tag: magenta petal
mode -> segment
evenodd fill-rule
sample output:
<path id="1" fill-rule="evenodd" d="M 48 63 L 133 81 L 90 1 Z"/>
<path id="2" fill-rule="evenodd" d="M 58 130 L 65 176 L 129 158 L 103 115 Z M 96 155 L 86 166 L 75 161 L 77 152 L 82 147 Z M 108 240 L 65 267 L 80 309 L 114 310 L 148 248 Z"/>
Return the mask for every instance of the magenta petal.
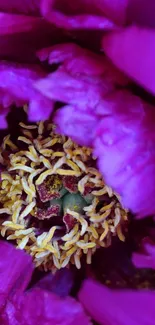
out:
<path id="1" fill-rule="evenodd" d="M 0 35 L 5 35 L 31 31 L 37 25 L 39 20 L 40 20 L 38 17 L 38 19 L 34 17 L 21 15 L 15 14 L 0 13 Z"/>
<path id="2" fill-rule="evenodd" d="M 121 73 L 102 55 L 96 55 L 87 50 L 81 48 L 74 44 L 62 44 L 50 48 L 44 49 L 38 52 L 38 55 L 41 61 L 48 60 L 50 65 L 51 64 L 59 63 L 60 65 L 57 71 L 40 80 L 36 81 L 35 86 L 42 94 L 52 100 L 57 100 L 78 107 L 78 109 L 91 113 L 96 111 L 97 107 L 102 105 L 102 100 L 107 93 L 118 87 L 126 86 L 130 81 Z"/>
<path id="3" fill-rule="evenodd" d="M 98 122 L 97 118 L 95 116 L 88 113 L 83 112 L 77 109 L 76 108 L 76 107 L 67 106 L 62 109 L 59 110 L 56 115 L 54 120 L 57 126 L 57 131 L 70 137 L 75 141 L 80 144 L 85 146 L 92 147 L 93 141 L 95 134 L 96 126 Z"/>
<path id="4" fill-rule="evenodd" d="M 155 94 L 155 73 L 154 75 L 155 67 L 155 59 L 154 61 L 155 53 L 155 31 L 152 29 L 144 29 L 137 27 L 130 27 L 121 31 L 117 31 L 110 33 L 103 38 L 103 48 L 105 52 L 117 67 L 123 71 L 144 87 L 147 90 Z"/>
<path id="5" fill-rule="evenodd" d="M 138 253 L 133 253 L 132 258 L 132 260 L 134 264 L 137 268 L 150 268 L 155 269 L 155 245 L 153 241 L 148 237 L 149 238 L 144 238 L 142 241 L 142 252 Z"/>
<path id="6" fill-rule="evenodd" d="M 10 0 L 6 0 L 4 1 L 0 1 L 0 11 L 12 13 L 20 13 L 32 15 L 36 15 L 39 14 L 39 10 L 40 0 L 13 0 L 15 1 Z"/>
<path id="7" fill-rule="evenodd" d="M 134 253 L 132 256 L 132 260 L 134 265 L 138 268 L 148 268 L 155 269 L 155 256 L 151 256 L 142 254 Z"/>
<path id="8" fill-rule="evenodd" d="M 24 65 L 9 63 L 4 63 L 0 62 L 0 88 L 1 96 L 0 100 L 3 107 L 8 107 L 14 103 L 18 106 L 21 106 L 25 104 L 29 103 L 30 108 L 30 112 L 29 119 L 35 121 L 41 119 L 48 119 L 53 108 L 53 103 L 50 99 L 46 98 L 39 93 L 34 87 L 34 83 L 42 77 L 46 75 L 43 70 L 36 65 Z"/>
<path id="9" fill-rule="evenodd" d="M 104 176 L 107 183 L 111 186 L 121 195 L 124 206 L 130 209 L 140 217 L 148 216 L 155 213 L 154 199 L 155 193 L 155 149 L 154 145 L 155 137 L 155 131 L 154 127 L 155 121 L 155 114 L 154 107 L 147 104 L 137 97 L 128 92 L 118 91 L 104 98 L 103 105 L 103 109 L 99 113 L 103 116 L 102 120 L 98 126 L 96 139 L 95 140 L 95 154 L 99 159 L 99 167 Z M 104 118 L 104 110 L 107 112 L 109 107 L 109 115 Z"/>
<path id="10" fill-rule="evenodd" d="M 91 1 L 81 0 L 75 3 L 68 1 L 64 1 L 54 0 L 41 0 L 41 9 L 43 16 L 53 24 L 59 27 L 67 29 L 100 29 L 105 30 L 113 28 L 115 26 L 113 22 L 106 18 L 102 9 L 103 8 L 99 8 L 95 1 Z"/>
<path id="11" fill-rule="evenodd" d="M 79 299 L 88 313 L 92 316 L 92 318 L 102 325 L 152 325 L 154 324 L 155 312 L 154 305 L 155 295 L 155 291 L 140 291 L 112 290 L 105 287 L 98 283 L 94 282 L 91 280 L 86 280 L 79 294 Z"/>
<path id="12" fill-rule="evenodd" d="M 72 298 L 68 298 L 62 299 L 55 295 L 47 291 L 39 289 L 34 289 L 17 298 L 13 300 L 13 303 L 16 307 L 16 312 L 14 313 L 14 317 L 18 322 L 18 324 L 27 325 L 59 325 L 73 325 L 77 324 L 84 325 L 91 325 L 88 318 L 84 312 L 81 305 Z"/>
<path id="13" fill-rule="evenodd" d="M 36 100 L 32 100 L 30 103 L 28 113 L 29 121 L 36 122 L 40 121 L 41 120 L 45 120 L 49 119 L 50 115 L 53 110 L 54 106 L 54 102 L 48 99 L 49 98 L 44 98 L 41 94 L 40 96 L 38 95 Z"/>
<path id="14" fill-rule="evenodd" d="M 43 61 L 48 60 L 49 64 L 61 64 L 62 68 L 60 70 L 68 72 L 69 75 L 76 77 L 80 77 L 79 74 L 84 77 L 88 76 L 94 78 L 101 77 L 101 79 L 97 79 L 92 80 L 87 78 L 86 81 L 90 83 L 97 84 L 102 83 L 104 89 L 104 79 L 118 86 L 126 86 L 129 82 L 128 78 L 125 77 L 118 69 L 114 67 L 108 59 L 103 55 L 96 54 L 73 43 L 63 43 L 65 44 L 60 44 L 47 48 L 40 50 L 37 54 L 40 60 Z"/>
<path id="15" fill-rule="evenodd" d="M 3 295 L 7 298 L 9 294 L 9 296 L 13 296 L 15 294 L 23 292 L 26 288 L 31 277 L 33 269 L 33 266 L 31 257 L 26 254 L 22 251 L 16 249 L 11 245 L 6 242 L 0 240 L 0 295 L 4 294 Z"/>
<path id="16" fill-rule="evenodd" d="M 60 297 L 65 297 L 69 295 L 71 290 L 74 283 L 74 277 L 72 272 L 66 268 L 58 271 L 57 271 L 55 275 L 52 275 L 52 273 L 48 273 L 50 274 L 44 276 L 40 281 L 36 283 L 35 287 L 54 293 Z"/>

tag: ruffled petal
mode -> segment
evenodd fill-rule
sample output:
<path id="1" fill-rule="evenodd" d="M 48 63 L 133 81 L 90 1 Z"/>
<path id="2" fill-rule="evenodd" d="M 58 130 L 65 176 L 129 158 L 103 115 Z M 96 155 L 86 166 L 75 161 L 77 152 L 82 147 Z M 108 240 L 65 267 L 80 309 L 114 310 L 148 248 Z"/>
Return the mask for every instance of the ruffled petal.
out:
<path id="1" fill-rule="evenodd" d="M 123 91 L 118 91 L 104 98 L 105 104 L 100 109 L 96 111 L 102 118 L 102 119 L 98 128 L 95 141 L 95 154 L 99 160 L 99 167 L 107 183 L 112 187 L 121 195 L 124 206 L 130 209 L 139 217 L 149 216 L 155 213 L 154 201 L 155 191 L 155 149 L 154 145 L 155 137 L 155 132 L 154 128 L 155 122 L 155 114 L 154 107 L 147 104 L 137 97 L 128 92 Z M 108 109 L 109 111 L 108 117 L 106 116 Z"/>
<path id="2" fill-rule="evenodd" d="M 86 280 L 79 294 L 79 299 L 87 311 L 92 317 L 95 320 L 100 324 L 103 325 L 107 324 L 108 325 L 154 325 L 155 311 L 154 307 L 155 291 L 140 291 L 112 290 L 105 287 L 91 280 Z"/>
<path id="3" fill-rule="evenodd" d="M 41 95 L 34 87 L 34 82 L 40 78 L 45 75 L 44 71 L 36 65 L 30 65 L 32 66 L 9 63 L 0 62 L 0 91 L 1 95 L 0 100 L 0 104 L 7 109 L 10 105 L 15 103 L 17 106 L 21 106 L 25 104 L 29 103 L 30 108 L 30 112 L 29 119 L 35 121 L 40 119 L 47 119 L 50 115 L 53 108 L 53 103 L 48 99 Z M 2 112 L 3 115 L 4 108 Z"/>
<path id="4" fill-rule="evenodd" d="M 97 55 L 74 44 L 63 44 L 48 49 L 44 49 L 38 53 L 38 55 L 41 61 L 48 60 L 49 64 L 59 64 L 57 71 L 36 82 L 35 86 L 42 94 L 53 100 L 57 100 L 68 104 L 75 105 L 79 110 L 83 110 L 89 113 L 96 111 L 97 106 L 101 104 L 102 99 L 106 93 L 113 90 L 116 87 L 122 87 L 128 84 L 129 80 L 121 73 L 102 55 Z"/>
<path id="5" fill-rule="evenodd" d="M 41 11 L 44 17 L 52 23 L 59 27 L 67 29 L 99 29 L 104 30 L 111 29 L 115 26 L 114 23 L 105 17 L 104 8 L 103 4 L 103 9 L 101 4 L 98 5 L 96 1 L 88 0 L 80 0 L 74 3 L 68 0 L 64 0 L 60 2 L 59 0 L 41 0 Z"/>
<path id="6" fill-rule="evenodd" d="M 47 291 L 36 288 L 30 291 L 19 297 L 19 296 L 14 299 L 10 302 L 8 302 L 5 312 L 1 317 L 6 323 L 5 324 L 10 325 L 16 324 L 25 325 L 57 325 L 72 325 L 76 324 L 85 325 L 91 325 L 89 319 L 84 312 L 82 306 L 72 298 L 66 298 L 62 299 L 51 293 Z M 12 317 L 15 323 L 11 323 L 7 322 L 10 316 L 10 312 L 12 313 Z"/>
<path id="7" fill-rule="evenodd" d="M 39 56 L 40 61 L 45 61 L 47 60 L 50 65 L 55 64 L 59 64 L 61 68 L 60 70 L 63 70 L 67 72 L 72 76 L 76 77 L 87 76 L 95 78 L 96 77 L 104 77 L 98 81 L 102 82 L 102 86 L 104 86 L 104 78 L 112 84 L 112 86 L 125 86 L 129 84 L 129 79 L 116 68 L 112 65 L 110 61 L 103 55 L 96 54 L 73 43 L 63 43 L 65 44 L 60 44 L 43 49 L 37 52 L 38 58 Z M 96 85 L 96 80 L 89 80 Z"/>
<path id="8" fill-rule="evenodd" d="M 152 29 L 144 29 L 137 27 L 133 26 L 125 29 L 121 31 L 117 31 L 110 33 L 103 38 L 103 48 L 105 52 L 115 65 L 120 69 L 153 94 L 155 94 L 155 73 L 154 75 L 155 67 L 155 59 L 154 61 L 155 53 L 155 31 Z"/>
<path id="9" fill-rule="evenodd" d="M 77 107 L 66 106 L 66 107 L 59 110 L 55 116 L 54 120 L 57 126 L 57 131 L 61 134 L 62 134 L 66 135 L 70 137 L 76 142 L 80 144 L 85 146 L 92 147 L 96 129 L 96 126 L 98 122 L 98 119 L 92 114 L 86 113 L 77 109 L 75 108 Z"/>

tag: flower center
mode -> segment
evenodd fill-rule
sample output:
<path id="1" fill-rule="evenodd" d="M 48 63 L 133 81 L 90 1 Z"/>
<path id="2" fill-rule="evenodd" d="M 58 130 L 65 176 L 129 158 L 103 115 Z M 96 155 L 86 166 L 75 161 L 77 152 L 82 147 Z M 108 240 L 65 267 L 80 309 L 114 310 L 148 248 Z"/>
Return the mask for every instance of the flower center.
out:
<path id="1" fill-rule="evenodd" d="M 84 258 L 86 263 L 90 264 L 94 253 L 99 247 L 108 247 L 111 243 L 113 236 L 118 236 L 120 240 L 125 241 L 124 234 L 128 220 L 127 211 L 122 207 L 118 197 L 105 183 L 96 167 L 96 161 L 90 148 L 83 147 L 79 146 L 69 138 L 60 135 L 55 132 L 55 126 L 47 122 L 41 122 L 34 125 L 26 125 L 20 122 L 21 133 L 14 144 L 10 135 L 4 138 L 0 151 L 0 161 L 2 166 L 0 191 L 1 215 L 1 234 L 8 240 L 14 240 L 18 248 L 26 250 L 33 258 L 36 266 L 53 271 L 70 265 L 75 264 L 77 268 L 81 268 L 81 259 Z"/>

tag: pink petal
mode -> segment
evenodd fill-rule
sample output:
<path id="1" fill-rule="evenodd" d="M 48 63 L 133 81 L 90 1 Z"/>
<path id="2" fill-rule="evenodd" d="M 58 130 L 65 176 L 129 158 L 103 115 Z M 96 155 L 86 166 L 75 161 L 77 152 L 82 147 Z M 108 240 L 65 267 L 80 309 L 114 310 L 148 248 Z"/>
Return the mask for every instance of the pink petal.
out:
<path id="1" fill-rule="evenodd" d="M 35 86 L 41 93 L 51 99 L 74 105 L 79 109 L 90 113 L 95 111 L 98 105 L 101 105 L 101 102 L 104 95 L 117 87 L 121 87 L 128 84 L 129 80 L 121 73 L 102 55 L 97 55 L 74 44 L 63 44 L 48 49 L 44 49 L 38 53 L 40 60 L 48 60 L 50 64 L 59 63 L 60 65 L 57 71 L 36 82 Z"/>
<path id="2" fill-rule="evenodd" d="M 30 31 L 37 26 L 37 25 L 40 20 L 40 18 L 37 18 L 29 16 L 20 15 L 14 14 L 0 13 L 0 35 L 6 35 L 18 33 L 22 32 L 26 32 Z"/>
<path id="3" fill-rule="evenodd" d="M 117 31 L 110 33 L 103 38 L 103 48 L 105 52 L 116 66 L 131 77 L 141 85 L 147 90 L 155 94 L 155 73 L 154 75 L 155 67 L 155 59 L 154 61 L 155 53 L 155 31 L 150 29 L 144 29 L 137 27 L 132 26 L 121 31 Z"/>
<path id="4" fill-rule="evenodd" d="M 12 60 L 18 62 L 29 62 L 33 63 L 37 61 L 36 55 L 36 51 L 47 46 L 51 46 L 53 44 L 61 42 L 66 40 L 66 37 L 63 31 L 57 29 L 42 18 L 38 17 L 34 17 L 21 15 L 16 15 L 0 14 L 0 59 L 5 60 Z M 41 34 L 44 37 L 40 37 Z"/>
<path id="5" fill-rule="evenodd" d="M 66 106 L 65 108 L 59 110 L 56 115 L 54 120 L 57 126 L 57 131 L 62 134 L 64 134 L 70 137 L 75 141 L 80 144 L 85 146 L 92 147 L 94 136 L 95 136 L 96 126 L 98 122 L 97 118 L 93 115 L 88 113 L 83 112 L 75 108 L 70 106 Z"/>
<path id="6" fill-rule="evenodd" d="M 53 275 L 50 273 L 44 276 L 40 281 L 36 283 L 35 287 L 52 292 L 53 293 L 54 293 L 60 297 L 65 297 L 69 295 L 72 288 L 74 284 L 74 277 L 72 272 L 66 268 L 64 269 L 58 270 L 55 275 Z"/>
<path id="7" fill-rule="evenodd" d="M 142 252 L 135 253 L 134 252 L 132 256 L 132 260 L 134 264 L 137 268 L 150 268 L 155 269 L 155 245 L 154 241 L 151 240 L 151 238 L 147 237 L 142 240 L 142 242 L 141 246 Z M 154 240 L 154 236 L 153 239 Z"/>
<path id="8" fill-rule="evenodd" d="M 39 10 L 40 0 L 13 0 L 15 1 L 10 0 L 6 0 L 4 1 L 0 1 L 0 11 L 12 13 L 20 13 L 32 15 L 39 15 Z"/>
<path id="9" fill-rule="evenodd" d="M 138 268 L 148 268 L 155 269 L 155 257 L 153 256 L 151 256 L 143 254 L 134 253 L 132 257 L 133 264 Z"/>
<path id="10" fill-rule="evenodd" d="M 33 268 L 31 257 L 23 252 L 24 251 L 17 250 L 11 245 L 6 242 L 2 241 L 0 241 L 0 292 L 0 296 L 3 296 L 6 300 L 8 297 L 13 297 L 13 295 L 19 293 L 23 292 L 26 288 L 28 284 L 32 274 Z M 0 298 L 0 307 L 2 307 L 2 302 Z"/>
<path id="11" fill-rule="evenodd" d="M 41 50 L 37 53 L 40 60 L 43 61 L 47 60 L 49 64 L 61 64 L 61 70 L 64 70 L 74 77 L 86 76 L 93 77 L 101 77 L 102 79 L 98 79 L 98 81 L 102 82 L 102 86 L 104 86 L 104 77 L 107 81 L 111 82 L 112 86 L 116 85 L 119 86 L 125 86 L 129 84 L 129 79 L 116 68 L 112 65 L 110 61 L 103 55 L 96 54 L 89 50 L 83 48 L 73 43 L 63 43 L 65 44 L 60 44 L 46 48 Z M 90 82 L 96 84 L 96 79 L 92 80 L 90 78 Z"/>
<path id="12" fill-rule="evenodd" d="M 59 27 L 67 29 L 71 28 L 74 29 L 110 29 L 114 27 L 114 24 L 109 19 L 105 17 L 104 13 L 103 8 L 98 7 L 97 2 L 88 0 L 80 0 L 74 3 L 69 1 L 64 0 L 60 2 L 59 0 L 41 0 L 41 9 L 43 16 L 53 24 Z"/>
<path id="13" fill-rule="evenodd" d="M 154 325 L 155 311 L 154 307 L 155 291 L 140 291 L 112 290 L 105 287 L 100 284 L 95 282 L 91 280 L 86 280 L 79 294 L 79 299 L 82 304 L 86 310 L 92 317 L 95 320 L 102 325 Z"/>
<path id="14" fill-rule="evenodd" d="M 27 103 L 31 104 L 30 105 L 30 114 L 29 119 L 35 121 L 41 118 L 46 119 L 49 117 L 51 112 L 53 108 L 53 102 L 40 94 L 34 87 L 34 83 L 40 78 L 46 75 L 43 70 L 36 65 L 24 65 L 10 63 L 6 63 L 0 62 L 0 89 L 1 95 L 0 102 L 2 106 L 7 107 L 14 103 L 18 106 L 21 106 Z"/>
<path id="15" fill-rule="evenodd" d="M 62 299 L 55 295 L 47 291 L 39 289 L 34 289 L 19 297 L 19 296 L 12 300 L 12 304 L 8 303 L 6 311 L 2 317 L 6 320 L 9 316 L 11 309 L 15 308 L 13 315 L 15 321 L 16 320 L 17 324 L 24 325 L 57 325 L 73 325 L 77 324 L 84 325 L 91 325 L 89 319 L 84 312 L 82 306 L 72 298 L 66 298 Z"/>
<path id="16" fill-rule="evenodd" d="M 137 97 L 128 92 L 118 91 L 104 99 L 105 104 L 97 113 L 103 116 L 97 131 L 95 142 L 95 154 L 99 159 L 99 167 L 107 183 L 115 189 L 121 196 L 124 206 L 128 208 L 140 217 L 148 216 L 155 213 L 154 201 L 155 191 L 155 149 L 154 145 L 155 137 L 155 131 L 154 127 L 155 123 L 155 114 L 154 107 L 147 104 Z M 109 108 L 109 112 L 108 116 L 104 116 L 104 109 L 106 115 Z"/>

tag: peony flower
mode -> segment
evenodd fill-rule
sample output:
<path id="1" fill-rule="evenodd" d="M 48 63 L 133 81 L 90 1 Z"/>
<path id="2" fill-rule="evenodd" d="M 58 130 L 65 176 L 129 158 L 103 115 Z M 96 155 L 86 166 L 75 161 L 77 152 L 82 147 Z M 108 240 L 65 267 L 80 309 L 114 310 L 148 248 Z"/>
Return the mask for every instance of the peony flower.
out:
<path id="1" fill-rule="evenodd" d="M 0 4 L 0 127 L 6 129 L 8 121 L 9 131 L 5 131 L 0 148 L 0 231 L 4 241 L 0 243 L 1 286 L 0 284 L 0 321 L 1 325 L 84 324 L 91 324 L 91 320 L 104 325 L 152 325 L 154 321 L 154 218 L 154 149 L 154 107 L 145 100 L 154 101 L 140 90 L 130 80 L 137 82 L 154 95 L 153 29 L 153 20 L 148 18 L 142 1 L 139 10 L 139 15 L 135 16 L 139 0 L 132 1 L 126 0 L 99 1 L 81 0 L 75 3 L 68 0 L 45 0 L 35 1 L 7 0 Z M 144 28 L 124 25 L 141 21 L 145 11 Z M 41 277 L 49 272 L 43 279 L 37 281 L 38 270 Z M 18 250 L 6 243 L 9 239 Z M 77 278 L 73 279 L 75 272 L 79 280 L 77 284 Z M 34 266 L 35 270 L 30 282 Z M 74 298 L 67 296 L 71 293 Z"/>
<path id="2" fill-rule="evenodd" d="M 103 180 L 101 175 L 96 168 L 96 163 L 95 159 L 92 155 L 91 149 L 79 146 L 69 138 L 57 134 L 53 125 L 43 121 L 37 124 L 29 125 L 20 122 L 20 133 L 15 135 L 14 143 L 10 134 L 4 138 L 0 149 L 1 165 L 2 169 L 1 173 L 0 196 L 1 207 L 0 212 L 2 216 L 1 223 L 1 234 L 8 240 L 14 240 L 18 248 L 24 249 L 33 257 L 36 267 L 54 272 L 58 269 L 74 264 L 79 270 L 81 267 L 81 262 L 85 260 L 87 264 L 91 264 L 93 254 L 101 247 L 108 247 L 112 242 L 112 237 L 117 236 L 121 241 L 125 240 L 126 229 L 128 221 L 128 212 L 119 204 L 119 200 L 111 188 L 107 187 Z"/>
<path id="3" fill-rule="evenodd" d="M 49 277 L 39 282 L 33 287 L 27 290 L 26 289 L 32 276 L 33 268 L 31 257 L 19 250 L 17 250 L 11 245 L 5 242 L 0 241 L 0 272 L 1 276 L 0 283 L 0 321 L 2 325 L 11 325 L 16 324 L 22 325 L 51 324 L 74 324 L 76 322 L 83 325 L 91 324 L 88 318 L 85 314 L 80 304 L 70 297 L 61 298 L 50 291 L 52 288 L 51 284 L 52 280 L 52 276 Z"/>

